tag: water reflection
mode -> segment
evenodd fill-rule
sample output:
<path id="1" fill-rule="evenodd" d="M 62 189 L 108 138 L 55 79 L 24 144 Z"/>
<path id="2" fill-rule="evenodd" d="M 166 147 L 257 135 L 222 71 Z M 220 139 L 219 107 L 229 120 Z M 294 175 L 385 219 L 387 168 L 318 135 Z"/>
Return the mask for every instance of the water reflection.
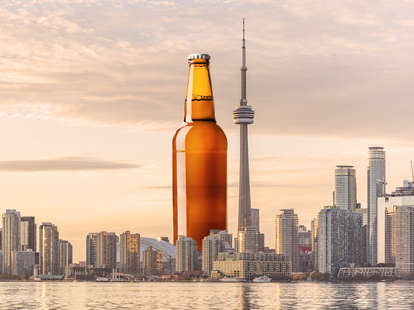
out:
<path id="1" fill-rule="evenodd" d="M 242 283 L 240 284 L 239 293 L 240 306 L 239 310 L 249 310 L 253 309 L 251 304 L 250 295 L 251 290 L 250 288 L 250 284 L 244 284 Z"/>

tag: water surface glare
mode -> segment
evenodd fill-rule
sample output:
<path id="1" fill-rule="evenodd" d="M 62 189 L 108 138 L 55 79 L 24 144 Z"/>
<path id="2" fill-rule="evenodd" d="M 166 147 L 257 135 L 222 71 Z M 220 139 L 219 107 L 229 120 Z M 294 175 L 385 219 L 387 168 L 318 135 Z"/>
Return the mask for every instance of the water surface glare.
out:
<path id="1" fill-rule="evenodd" d="M 235 309 L 239 310 L 256 309 L 414 309 L 414 282 L 398 281 L 390 283 L 318 283 L 310 282 L 288 283 L 201 283 L 197 282 L 175 283 L 105 283 L 83 282 L 0 282 L 0 309 Z"/>

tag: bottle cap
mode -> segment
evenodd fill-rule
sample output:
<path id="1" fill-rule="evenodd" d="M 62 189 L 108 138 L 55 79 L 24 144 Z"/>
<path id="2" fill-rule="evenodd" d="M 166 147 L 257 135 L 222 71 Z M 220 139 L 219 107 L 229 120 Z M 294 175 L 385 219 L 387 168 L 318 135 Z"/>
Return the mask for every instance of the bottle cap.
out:
<path id="1" fill-rule="evenodd" d="M 210 55 L 202 53 L 193 53 L 195 54 L 191 54 L 187 56 L 188 61 L 189 60 L 198 59 L 204 59 L 208 60 L 210 59 Z"/>

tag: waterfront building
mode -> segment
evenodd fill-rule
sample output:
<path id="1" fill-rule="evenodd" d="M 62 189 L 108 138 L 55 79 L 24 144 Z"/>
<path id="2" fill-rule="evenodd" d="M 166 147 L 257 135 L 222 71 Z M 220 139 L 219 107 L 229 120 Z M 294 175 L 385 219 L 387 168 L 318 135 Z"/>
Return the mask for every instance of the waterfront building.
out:
<path id="1" fill-rule="evenodd" d="M 368 250 L 367 259 L 369 264 L 373 266 L 377 265 L 377 259 L 378 247 L 377 243 L 378 233 L 378 221 L 377 198 L 385 195 L 386 191 L 386 180 L 385 157 L 385 152 L 383 147 L 370 147 L 368 154 L 367 185 L 367 195 L 368 217 L 368 226 L 367 233 L 368 237 L 367 246 Z"/>
<path id="2" fill-rule="evenodd" d="M 108 268 L 116 268 L 116 257 L 118 237 L 114 232 L 109 232 L 104 231 L 97 233 L 96 242 L 96 266 Z"/>
<path id="3" fill-rule="evenodd" d="M 212 269 L 213 263 L 216 258 L 218 253 L 227 251 L 232 250 L 232 234 L 229 234 L 227 231 L 211 230 L 209 236 L 204 237 L 202 244 L 202 269 L 206 275 L 210 275 Z"/>
<path id="4" fill-rule="evenodd" d="M 160 250 L 153 249 L 150 245 L 143 253 L 143 273 L 148 276 L 151 275 L 159 275 L 163 273 L 164 266 L 163 263 L 163 252 Z"/>
<path id="5" fill-rule="evenodd" d="M 252 279 L 255 277 L 265 275 L 274 279 L 282 279 L 291 277 L 291 264 L 289 258 L 285 255 L 259 252 L 255 253 L 227 252 L 219 253 L 217 259 L 214 261 L 213 266 L 212 277 L 219 277 L 223 276 L 235 278 L 248 279 Z"/>
<path id="6" fill-rule="evenodd" d="M 72 244 L 68 241 L 59 239 L 59 266 L 60 274 L 65 274 L 66 270 L 67 267 L 71 264 L 72 264 L 73 251 Z"/>
<path id="7" fill-rule="evenodd" d="M 21 276 L 29 277 L 33 275 L 34 267 L 35 266 L 36 254 L 32 249 L 28 249 L 30 250 L 20 251 L 16 251 L 13 253 L 14 257 L 12 268 L 12 274 L 13 274 L 20 277 Z"/>
<path id="8" fill-rule="evenodd" d="M 86 264 L 89 265 L 96 266 L 96 259 L 97 233 L 88 233 L 87 237 L 86 238 Z"/>
<path id="9" fill-rule="evenodd" d="M 238 232 L 238 239 L 237 237 L 238 245 L 238 252 L 253 253 L 257 252 L 258 248 L 258 233 L 255 226 L 247 226 Z"/>
<path id="10" fill-rule="evenodd" d="M 299 272 L 299 259 L 298 236 L 298 218 L 297 214 L 295 214 L 293 209 L 282 209 L 282 214 L 276 216 L 276 242 L 275 246 L 276 254 L 283 254 L 289 257 L 292 263 L 292 272 Z"/>
<path id="11" fill-rule="evenodd" d="M 120 264 L 121 272 L 132 274 L 136 274 L 140 272 L 140 233 L 131 234 L 129 230 L 120 235 Z"/>
<path id="12" fill-rule="evenodd" d="M 363 279 L 382 278 L 382 279 L 387 278 L 391 279 L 396 278 L 399 274 L 397 268 L 391 267 L 358 267 L 353 266 L 349 267 L 341 267 L 338 273 L 337 278 L 341 280 L 359 280 Z"/>
<path id="13" fill-rule="evenodd" d="M 22 251 L 25 251 L 30 249 L 34 252 L 36 252 L 36 230 L 35 217 L 33 216 L 24 216 L 22 217 L 21 218 L 21 247 Z"/>
<path id="14" fill-rule="evenodd" d="M 199 255 L 198 251 L 198 247 L 196 241 L 191 238 L 183 236 L 179 236 L 176 245 L 176 272 L 191 272 L 196 270 L 197 264 L 197 260 Z"/>
<path id="15" fill-rule="evenodd" d="M 312 258 L 313 270 L 318 270 L 318 216 L 311 221 L 312 242 L 311 246 L 312 248 Z"/>
<path id="16" fill-rule="evenodd" d="M 2 228 L 0 228 L 0 250 L 2 250 Z M 2 267 L 1 268 L 2 264 L 0 264 L 0 271 Z"/>
<path id="17" fill-rule="evenodd" d="M 13 209 L 8 209 L 2 216 L 2 251 L 3 255 L 2 268 L 2 272 L 5 274 L 11 274 L 14 257 L 15 257 L 14 252 L 20 251 L 21 247 L 20 236 L 20 219 L 21 221 L 20 213 Z"/>
<path id="18" fill-rule="evenodd" d="M 40 274 L 47 275 L 58 275 L 60 271 L 59 266 L 59 234 L 57 226 L 51 223 L 45 222 L 40 225 L 39 230 L 39 244 L 40 262 L 40 266 L 39 270 Z"/>
<path id="19" fill-rule="evenodd" d="M 352 264 L 360 265 L 361 261 L 360 248 L 361 237 L 362 217 L 360 214 L 347 210 L 337 208 L 333 206 L 327 206 L 319 212 L 318 223 L 318 271 L 322 273 L 330 273 L 334 278 L 341 267 L 346 267 Z"/>
<path id="20" fill-rule="evenodd" d="M 241 76 L 241 96 L 240 105 L 234 110 L 233 115 L 234 123 L 240 125 L 240 163 L 239 186 L 238 228 L 238 232 L 244 231 L 246 227 L 252 226 L 251 217 L 250 179 L 249 174 L 248 136 L 248 125 L 253 123 L 254 115 L 254 111 L 247 103 L 247 98 L 246 93 L 247 85 L 246 46 L 244 20 L 243 21 L 242 57 Z"/>
<path id="21" fill-rule="evenodd" d="M 335 206 L 341 209 L 354 210 L 356 209 L 357 201 L 357 192 L 355 171 L 354 167 L 349 165 L 337 165 L 335 171 Z"/>
<path id="22" fill-rule="evenodd" d="M 414 206 L 414 188 L 412 182 L 404 181 L 403 187 L 398 187 L 390 194 L 378 198 L 377 204 L 378 208 L 378 246 L 377 251 L 378 263 L 395 264 L 396 262 L 396 252 L 402 248 L 397 249 L 397 232 L 401 229 L 405 229 L 401 222 L 397 225 L 395 216 L 399 206 L 400 207 Z M 406 230 L 408 236 L 408 230 Z"/>

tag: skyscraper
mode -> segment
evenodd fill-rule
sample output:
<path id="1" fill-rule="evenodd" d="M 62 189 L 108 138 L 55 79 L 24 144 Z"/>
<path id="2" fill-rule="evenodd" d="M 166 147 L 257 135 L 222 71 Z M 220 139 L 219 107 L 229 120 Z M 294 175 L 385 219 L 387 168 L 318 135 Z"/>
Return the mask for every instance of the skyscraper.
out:
<path id="1" fill-rule="evenodd" d="M 196 270 L 196 264 L 198 257 L 198 247 L 196 241 L 191 238 L 183 236 L 179 236 L 176 245 L 176 272 L 190 272 Z"/>
<path id="2" fill-rule="evenodd" d="M 163 254 L 163 252 L 164 251 L 155 249 L 151 246 L 150 246 L 145 250 L 143 252 L 143 271 L 145 275 L 158 275 L 162 273 L 163 271 L 163 262 L 162 258 Z"/>
<path id="3" fill-rule="evenodd" d="M 36 230 L 35 217 L 33 216 L 23 216 L 25 217 L 21 217 L 21 247 L 23 251 L 30 249 L 34 252 L 36 252 Z"/>
<path id="4" fill-rule="evenodd" d="M 258 251 L 259 245 L 258 243 L 259 241 L 258 237 L 259 235 L 255 226 L 248 226 L 241 230 L 239 231 L 237 241 L 238 239 L 238 247 L 237 245 L 238 252 L 245 253 L 254 253 Z"/>
<path id="5" fill-rule="evenodd" d="M 3 214 L 2 219 L 2 225 L 3 229 L 2 234 L 2 252 L 3 256 L 2 263 L 2 269 L 4 274 L 11 274 L 12 272 L 13 261 L 15 256 L 15 252 L 20 250 L 21 245 L 20 240 L 20 213 L 13 209 L 13 210 L 9 209 Z"/>
<path id="6" fill-rule="evenodd" d="M 140 233 L 131 234 L 130 231 L 126 231 L 120 235 L 120 267 L 122 272 L 133 274 L 136 274 L 140 272 Z"/>
<path id="7" fill-rule="evenodd" d="M 251 208 L 251 226 L 257 227 L 256 228 L 257 232 L 260 232 L 260 211 L 259 209 Z"/>
<path id="8" fill-rule="evenodd" d="M 329 206 L 324 208 L 319 212 L 318 223 L 318 271 L 324 273 L 328 273 L 332 276 L 335 276 L 341 267 L 345 267 L 352 263 L 359 265 L 361 259 L 360 250 L 360 241 L 362 222 L 362 215 L 351 211 Z"/>
<path id="9" fill-rule="evenodd" d="M 215 230 L 211 230 L 209 235 L 204 238 L 202 244 L 202 270 L 208 275 L 210 275 L 214 261 L 217 257 L 218 253 L 227 251 L 232 250 L 232 234 L 230 234 L 226 231 Z"/>
<path id="10" fill-rule="evenodd" d="M 72 255 L 73 251 L 72 244 L 68 241 L 59 239 L 59 268 L 60 274 L 65 274 L 66 268 L 67 267 L 71 264 L 72 264 Z"/>
<path id="11" fill-rule="evenodd" d="M 40 225 L 39 230 L 39 241 L 40 263 L 40 274 L 49 275 L 56 275 L 60 273 L 59 266 L 59 233 L 57 228 L 54 224 L 45 222 Z"/>
<path id="12" fill-rule="evenodd" d="M 109 268 L 116 268 L 116 252 L 117 248 L 118 236 L 113 232 L 108 232 L 105 231 L 97 233 L 96 248 L 96 265 L 99 266 Z"/>
<path id="13" fill-rule="evenodd" d="M 368 237 L 368 246 L 367 244 L 368 252 L 367 258 L 370 265 L 377 265 L 377 254 L 378 248 L 377 244 L 378 234 L 378 219 L 377 198 L 385 195 L 386 180 L 385 157 L 385 152 L 383 147 L 369 147 L 368 158 L 369 162 L 367 172 L 367 192 L 368 220 L 368 229 L 367 233 Z"/>
<path id="14" fill-rule="evenodd" d="M 335 204 L 337 208 L 351 210 L 355 210 L 357 202 L 357 190 L 356 183 L 355 170 L 353 166 L 345 165 L 337 165 L 335 171 Z"/>
<path id="15" fill-rule="evenodd" d="M 86 264 L 89 265 L 96 266 L 96 249 L 97 243 L 96 245 L 97 239 L 97 233 L 89 233 L 86 238 Z"/>
<path id="16" fill-rule="evenodd" d="M 241 96 L 240 105 L 234 110 L 233 115 L 234 123 L 240 125 L 240 165 L 239 188 L 239 208 L 238 231 L 243 231 L 246 227 L 251 226 L 251 208 L 250 189 L 249 168 L 248 145 L 248 125 L 253 123 L 254 115 L 253 109 L 247 105 L 246 88 L 246 84 L 247 68 L 246 63 L 245 24 L 243 19 L 242 59 L 241 76 Z"/>
<path id="17" fill-rule="evenodd" d="M 276 242 L 275 246 L 276 254 L 283 254 L 289 257 L 292 263 L 292 272 L 298 272 L 299 266 L 299 259 L 298 236 L 298 218 L 297 214 L 295 214 L 293 209 L 282 209 L 282 214 L 276 216 Z"/>

